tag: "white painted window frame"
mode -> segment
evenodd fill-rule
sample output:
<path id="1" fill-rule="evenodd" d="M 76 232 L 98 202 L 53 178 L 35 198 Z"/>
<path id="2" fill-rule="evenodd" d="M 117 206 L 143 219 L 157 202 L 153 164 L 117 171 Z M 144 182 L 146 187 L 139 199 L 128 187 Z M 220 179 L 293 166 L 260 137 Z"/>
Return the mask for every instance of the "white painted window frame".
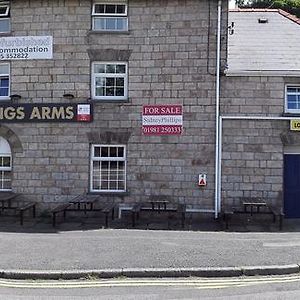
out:
<path id="1" fill-rule="evenodd" d="M 126 183 L 127 179 L 126 178 L 127 168 L 126 149 L 126 145 L 120 144 L 108 144 L 110 145 L 104 144 L 93 144 L 91 145 L 90 166 L 90 191 L 93 192 L 121 193 L 126 191 Z M 96 161 L 123 161 L 124 163 L 124 189 L 94 189 L 93 186 L 93 162 Z M 123 154 L 124 153 L 123 157 L 95 157 L 95 147 L 122 147 L 124 150 Z M 100 177 L 101 175 L 101 170 L 100 172 Z M 100 180 L 101 182 L 101 177 Z"/>
<path id="2" fill-rule="evenodd" d="M 92 99 L 99 100 L 127 100 L 128 98 L 128 63 L 126 62 L 114 62 L 116 61 L 111 62 L 107 62 L 107 61 L 103 62 L 97 61 L 98 62 L 93 62 L 91 68 L 92 68 L 91 75 L 92 76 L 91 81 L 92 95 Z M 96 78 L 99 77 L 106 78 L 108 77 L 113 78 L 120 77 L 124 78 L 124 96 L 96 96 Z M 117 65 L 117 64 L 121 65 L 125 65 L 125 73 L 95 73 L 94 70 L 94 66 L 98 64 L 102 64 L 109 65 L 107 64 Z"/>
<path id="3" fill-rule="evenodd" d="M 1 14 L 0 15 L 0 22 L 3 21 L 7 21 L 8 23 L 8 30 L 6 31 L 2 31 L 1 29 L 1 25 L 0 28 L 0 33 L 7 33 L 11 31 L 10 24 L 10 16 L 9 18 L 10 7 L 9 3 L 1 3 L 0 1 L 0 8 L 6 8 L 5 12 Z"/>
<path id="4" fill-rule="evenodd" d="M 106 2 L 102 1 L 104 2 L 97 2 L 93 4 L 92 15 L 92 30 L 95 31 L 107 32 L 106 31 L 124 32 L 128 31 L 128 6 L 127 2 Z M 121 18 L 125 20 L 126 20 L 126 25 L 124 28 L 120 29 L 113 29 L 99 28 L 95 28 L 95 20 L 98 19 L 102 19 L 106 20 L 111 19 L 115 19 L 117 18 Z M 125 6 L 125 10 L 124 13 L 96 13 L 95 10 L 96 5 L 121 5 Z"/>
<path id="5" fill-rule="evenodd" d="M 10 100 L 10 87 L 11 83 L 10 68 L 10 64 L 8 63 L 0 63 L 0 66 L 7 65 L 8 67 L 8 73 L 0 73 L 0 79 L 7 77 L 8 77 L 9 84 L 8 85 L 8 95 L 6 96 L 0 96 L 0 101 L 3 100 Z"/>
<path id="6" fill-rule="evenodd" d="M 286 84 L 285 87 L 285 112 L 288 113 L 298 113 L 296 114 L 300 113 L 300 109 L 288 109 L 288 91 L 287 93 L 288 88 L 299 88 L 300 90 L 300 84 Z"/>

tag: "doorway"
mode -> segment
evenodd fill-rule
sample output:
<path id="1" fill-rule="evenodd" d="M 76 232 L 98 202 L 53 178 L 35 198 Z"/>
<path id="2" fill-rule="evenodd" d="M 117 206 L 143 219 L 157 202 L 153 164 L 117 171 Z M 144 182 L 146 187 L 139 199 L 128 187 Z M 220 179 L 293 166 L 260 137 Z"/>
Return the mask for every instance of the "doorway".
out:
<path id="1" fill-rule="evenodd" d="M 284 157 L 284 212 L 286 218 L 300 218 L 300 154 L 285 154 Z"/>

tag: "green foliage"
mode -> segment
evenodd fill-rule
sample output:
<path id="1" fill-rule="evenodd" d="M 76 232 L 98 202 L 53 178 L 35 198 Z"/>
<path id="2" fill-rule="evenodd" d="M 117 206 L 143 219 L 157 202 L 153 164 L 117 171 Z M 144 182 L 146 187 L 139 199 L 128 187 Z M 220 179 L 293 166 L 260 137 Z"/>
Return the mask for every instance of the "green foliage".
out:
<path id="1" fill-rule="evenodd" d="M 255 0 L 251 1 L 243 0 L 238 0 L 237 3 L 239 7 L 246 8 L 265 8 L 282 9 L 286 11 L 299 17 L 300 17 L 300 0 Z"/>

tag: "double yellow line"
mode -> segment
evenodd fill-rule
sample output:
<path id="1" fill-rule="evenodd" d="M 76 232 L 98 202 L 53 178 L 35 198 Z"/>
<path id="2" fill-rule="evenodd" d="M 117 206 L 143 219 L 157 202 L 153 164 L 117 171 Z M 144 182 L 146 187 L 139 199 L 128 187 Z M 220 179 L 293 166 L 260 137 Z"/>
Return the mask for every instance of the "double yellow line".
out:
<path id="1" fill-rule="evenodd" d="M 291 276 L 261 277 L 220 278 L 216 279 L 208 278 L 192 278 L 178 279 L 176 278 L 172 279 L 168 278 L 152 279 L 131 279 L 127 278 L 121 279 L 84 280 L 50 281 L 34 281 L 12 280 L 0 279 L 0 287 L 11 288 L 45 289 L 56 288 L 56 289 L 83 288 L 129 287 L 149 287 L 153 286 L 162 287 L 190 287 L 200 289 L 215 289 L 246 286 L 261 284 L 295 282 L 300 281 L 300 275 L 293 275 Z"/>

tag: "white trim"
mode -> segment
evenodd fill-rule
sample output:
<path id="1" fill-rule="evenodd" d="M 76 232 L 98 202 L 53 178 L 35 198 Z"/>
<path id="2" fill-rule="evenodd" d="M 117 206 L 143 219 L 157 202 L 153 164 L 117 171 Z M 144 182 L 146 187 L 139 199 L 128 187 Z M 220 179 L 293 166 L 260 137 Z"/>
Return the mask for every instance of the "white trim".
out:
<path id="1" fill-rule="evenodd" d="M 92 91 L 91 90 L 92 98 L 92 99 L 99 100 L 127 100 L 128 98 L 128 62 L 124 62 L 124 61 L 120 62 L 110 61 L 112 62 L 102 61 L 95 61 L 94 63 L 93 61 L 91 68 L 92 68 L 91 77 L 91 85 Z M 110 77 L 111 78 L 120 77 L 124 78 L 124 96 L 96 96 L 96 76 L 104 78 Z M 117 64 L 121 65 L 125 65 L 125 73 L 95 73 L 94 70 L 94 66 L 98 64 L 103 64 L 105 65 L 110 64 L 117 65 Z M 107 74 L 109 76 L 104 76 Z M 100 75 L 102 74 L 103 76 Z"/>
<path id="2" fill-rule="evenodd" d="M 217 34 L 217 38 L 216 61 L 216 114 L 215 119 L 216 123 L 215 132 L 216 130 L 215 137 L 215 192 L 215 203 L 214 208 L 215 218 L 218 218 L 218 191 L 217 187 L 219 186 L 219 172 L 220 167 L 219 162 L 219 156 L 220 152 L 219 147 L 219 135 L 220 123 L 219 125 L 220 120 L 219 115 L 220 117 L 220 66 L 221 58 L 220 60 L 221 54 L 221 24 L 222 4 L 222 0 L 218 0 L 218 17 Z"/>
<path id="3" fill-rule="evenodd" d="M 231 70 L 229 69 L 224 72 L 227 77 L 236 77 L 241 76 L 239 77 L 248 76 L 261 76 L 288 77 L 296 77 L 300 76 L 300 70 L 252 70 Z"/>
<path id="4" fill-rule="evenodd" d="M 108 2 L 98 2 L 93 4 L 92 15 L 93 16 L 109 16 L 116 17 L 118 16 L 125 17 L 127 16 L 128 6 L 126 2 L 118 2 L 110 1 Z M 125 6 L 125 12 L 123 13 L 96 13 L 95 10 L 95 6 L 97 5 L 120 5 Z"/>
<path id="5" fill-rule="evenodd" d="M 90 161 L 90 191 L 93 192 L 117 193 L 121 193 L 126 191 L 127 171 L 127 160 L 126 145 L 120 144 L 91 144 Z M 111 188 L 110 190 L 106 189 L 93 189 L 93 162 L 95 161 L 120 161 L 124 162 L 124 189 L 112 190 Z M 124 152 L 123 153 L 123 157 L 105 157 L 103 158 L 94 156 L 94 151 L 95 147 L 113 147 L 117 148 L 118 147 L 122 147 Z"/>
<path id="6" fill-rule="evenodd" d="M 8 67 L 8 74 L 4 73 L 0 73 L 0 80 L 3 77 L 8 77 L 8 95 L 6 96 L 0 96 L 0 101 L 6 100 L 10 100 L 10 87 L 11 83 L 10 68 L 10 63 L 0 63 L 0 68 L 3 65 L 7 65 Z"/>
<path id="7" fill-rule="evenodd" d="M 6 4 L 8 5 L 1 5 L 1 2 L 0 5 L 0 9 L 3 8 L 7 7 L 6 8 L 6 9 L 5 13 L 1 14 L 0 12 L 0 17 L 7 17 L 9 15 L 10 5 Z"/>
<path id="8" fill-rule="evenodd" d="M 300 113 L 300 109 L 288 109 L 288 104 L 287 93 L 288 95 L 287 90 L 289 88 L 300 88 L 300 84 L 285 84 L 285 105 L 284 109 L 286 113 Z M 300 93 L 299 94 L 300 96 Z"/>

